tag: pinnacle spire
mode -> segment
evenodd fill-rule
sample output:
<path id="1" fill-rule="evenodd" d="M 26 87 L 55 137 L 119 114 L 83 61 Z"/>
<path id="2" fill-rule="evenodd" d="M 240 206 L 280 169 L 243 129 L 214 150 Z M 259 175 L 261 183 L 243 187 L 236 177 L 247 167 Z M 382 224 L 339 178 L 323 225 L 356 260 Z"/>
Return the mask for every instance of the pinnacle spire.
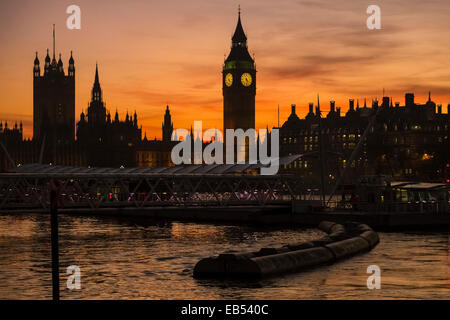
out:
<path id="1" fill-rule="evenodd" d="M 70 54 L 69 65 L 72 65 L 72 68 L 74 64 L 73 53 L 71 49 Z"/>
<path id="2" fill-rule="evenodd" d="M 92 91 L 92 98 L 93 100 L 102 101 L 102 92 L 99 80 L 98 69 L 98 65 L 96 62 L 96 66 L 95 79 Z"/>
<path id="3" fill-rule="evenodd" d="M 57 60 L 55 58 L 55 24 L 53 24 L 53 60 Z"/>
<path id="4" fill-rule="evenodd" d="M 235 31 L 232 37 L 232 42 L 230 54 L 228 56 L 225 61 L 225 63 L 233 61 L 242 61 L 251 62 L 254 68 L 254 61 L 248 51 L 247 44 L 247 38 L 243 29 L 241 21 L 240 8 L 239 6 L 238 13 L 238 21 L 236 26 Z"/>
<path id="5" fill-rule="evenodd" d="M 235 43 L 245 43 L 247 39 L 247 38 L 243 29 L 241 21 L 241 13 L 240 6 L 239 4 L 238 13 L 238 21 L 234 34 L 232 38 L 232 42 Z"/>
<path id="6" fill-rule="evenodd" d="M 46 52 L 47 52 L 45 59 L 46 66 L 48 64 L 49 66 L 50 62 L 49 50 L 48 47 Z"/>
<path id="7" fill-rule="evenodd" d="M 96 61 L 96 67 L 95 80 L 95 84 L 99 84 L 99 80 L 98 69 L 98 64 Z"/>

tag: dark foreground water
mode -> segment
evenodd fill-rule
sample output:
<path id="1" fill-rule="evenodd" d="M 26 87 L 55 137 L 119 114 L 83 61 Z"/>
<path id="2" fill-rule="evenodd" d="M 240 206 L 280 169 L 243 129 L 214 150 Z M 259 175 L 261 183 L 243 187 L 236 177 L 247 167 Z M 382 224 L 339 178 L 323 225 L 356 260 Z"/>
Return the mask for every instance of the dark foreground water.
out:
<path id="1" fill-rule="evenodd" d="M 294 229 L 288 230 L 235 226 L 171 222 L 151 222 L 139 220 L 122 220 L 97 218 L 60 216 L 60 227 L 61 299 L 388 299 L 450 299 L 449 232 L 401 233 L 380 233 L 381 242 L 372 252 L 311 271 L 254 282 L 196 280 L 192 278 L 193 267 L 199 259 L 229 250 L 257 250 L 262 247 L 273 246 L 309 240 L 324 235 L 321 231 L 314 229 Z M 49 223 L 48 217 L 40 215 L 0 215 L 0 299 L 51 299 L 51 273 Z M 70 265 L 77 265 L 81 270 L 81 290 L 70 290 L 66 288 L 66 268 Z M 381 290 L 368 290 L 366 284 L 368 275 L 365 269 L 374 264 L 381 268 Z"/>

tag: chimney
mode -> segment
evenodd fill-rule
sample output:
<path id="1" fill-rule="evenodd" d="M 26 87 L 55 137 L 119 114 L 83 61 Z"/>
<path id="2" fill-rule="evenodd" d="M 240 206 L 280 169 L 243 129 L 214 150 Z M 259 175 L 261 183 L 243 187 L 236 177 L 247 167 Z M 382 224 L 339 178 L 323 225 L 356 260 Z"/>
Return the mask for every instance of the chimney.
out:
<path id="1" fill-rule="evenodd" d="M 354 99 L 350 99 L 349 102 L 349 109 L 350 111 L 354 111 Z"/>
<path id="2" fill-rule="evenodd" d="M 294 114 L 292 115 L 296 114 L 296 105 L 295 104 L 291 104 L 291 114 Z"/>
<path id="3" fill-rule="evenodd" d="M 405 96 L 405 106 L 407 107 L 411 107 L 415 105 L 414 98 L 414 94 L 412 93 L 406 93 Z"/>
<path id="4" fill-rule="evenodd" d="M 335 101 L 330 101 L 330 113 L 334 113 L 335 111 Z"/>

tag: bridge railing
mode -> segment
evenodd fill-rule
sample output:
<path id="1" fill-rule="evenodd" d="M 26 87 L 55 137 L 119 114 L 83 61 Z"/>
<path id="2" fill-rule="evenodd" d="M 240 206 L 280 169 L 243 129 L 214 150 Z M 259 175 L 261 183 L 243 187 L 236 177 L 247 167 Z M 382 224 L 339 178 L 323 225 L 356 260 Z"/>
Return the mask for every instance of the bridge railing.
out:
<path id="1" fill-rule="evenodd" d="M 329 205 L 332 211 L 353 211 L 377 213 L 387 212 L 394 213 L 404 213 L 408 212 L 413 213 L 450 213 L 450 202 L 443 200 L 415 201 L 404 201 L 382 202 L 377 203 L 371 202 L 360 202 L 354 203 L 350 201 L 331 201 Z"/>
<path id="2" fill-rule="evenodd" d="M 236 175 L 232 174 L 214 175 L 187 175 L 121 174 L 117 175 L 85 174 L 72 175 L 68 174 L 54 174 L 50 175 L 40 174 L 9 173 L 0 175 L 0 210 L 5 211 L 17 209 L 49 209 L 50 190 L 57 188 L 58 204 L 61 208 L 92 208 L 136 207 L 167 206 L 220 206 L 253 205 L 264 206 L 270 204 L 288 203 L 303 193 L 304 188 L 301 182 L 297 177 L 289 175 L 260 176 L 256 175 Z"/>

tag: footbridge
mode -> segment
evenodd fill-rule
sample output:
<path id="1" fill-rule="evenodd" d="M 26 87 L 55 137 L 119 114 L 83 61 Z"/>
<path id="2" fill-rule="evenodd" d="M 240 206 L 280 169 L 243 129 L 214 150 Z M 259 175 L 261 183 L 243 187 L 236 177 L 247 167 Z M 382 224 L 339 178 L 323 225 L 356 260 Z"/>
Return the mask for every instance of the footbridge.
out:
<path id="1" fill-rule="evenodd" d="M 48 210 L 50 206 L 50 192 L 56 190 L 59 208 L 70 209 L 134 208 L 169 207 L 218 207 L 247 206 L 290 205 L 292 200 L 299 199 L 306 189 L 297 176 L 281 174 L 270 176 L 260 175 L 261 164 L 184 165 L 160 168 L 107 168 L 73 167 L 55 165 L 29 164 L 17 167 L 5 173 L 0 173 L 0 212 L 8 212 L 16 210 Z M 280 166 L 296 160 L 300 155 L 279 158 Z"/>

